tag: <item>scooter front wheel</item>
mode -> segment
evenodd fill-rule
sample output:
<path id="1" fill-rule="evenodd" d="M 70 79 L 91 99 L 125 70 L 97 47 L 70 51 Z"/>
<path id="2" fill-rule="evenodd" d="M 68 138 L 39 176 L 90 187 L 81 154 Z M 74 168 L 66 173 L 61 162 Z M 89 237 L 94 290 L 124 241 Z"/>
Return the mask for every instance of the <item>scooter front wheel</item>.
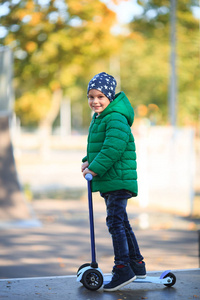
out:
<path id="1" fill-rule="evenodd" d="M 85 271 L 82 277 L 81 284 L 82 282 L 83 286 L 89 290 L 90 290 L 94 291 L 99 289 L 102 286 L 103 282 L 103 277 L 101 273 L 98 270 L 94 269 L 90 269 Z"/>

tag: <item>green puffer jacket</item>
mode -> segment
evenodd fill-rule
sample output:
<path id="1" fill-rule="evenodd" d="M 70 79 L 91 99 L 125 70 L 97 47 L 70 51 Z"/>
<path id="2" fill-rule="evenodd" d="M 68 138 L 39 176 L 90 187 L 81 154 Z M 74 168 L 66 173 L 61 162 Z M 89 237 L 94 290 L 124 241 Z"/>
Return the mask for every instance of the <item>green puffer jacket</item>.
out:
<path id="1" fill-rule="evenodd" d="M 100 191 L 102 193 L 124 189 L 130 191 L 133 196 L 137 196 L 138 190 L 137 183 L 136 160 L 136 156 L 134 138 L 131 132 L 130 126 L 132 126 L 134 118 L 134 112 L 129 100 L 123 92 L 117 94 L 114 101 L 110 103 L 102 113 L 97 118 L 97 113 L 94 114 L 90 125 L 88 138 L 87 155 L 82 161 L 88 160 L 90 170 L 98 174 L 98 175 L 93 178 L 92 183 L 92 192 Z"/>

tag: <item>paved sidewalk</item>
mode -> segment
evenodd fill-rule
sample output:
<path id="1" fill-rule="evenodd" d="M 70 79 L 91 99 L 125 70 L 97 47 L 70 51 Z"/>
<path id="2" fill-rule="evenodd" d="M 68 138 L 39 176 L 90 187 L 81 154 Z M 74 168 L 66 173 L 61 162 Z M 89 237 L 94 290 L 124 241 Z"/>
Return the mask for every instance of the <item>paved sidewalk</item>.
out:
<path id="1" fill-rule="evenodd" d="M 0 280 L 0 299 L 11 300 L 35 300 L 39 299 L 46 300 L 58 300 L 62 299 L 73 300 L 79 299 L 80 300 L 120 300 L 124 299 L 127 300 L 137 300 L 141 299 L 156 300 L 154 299 L 165 300 L 171 299 L 175 300 L 200 299 L 200 269 L 196 269 L 192 270 L 174 270 L 173 272 L 177 280 L 173 287 L 167 287 L 163 285 L 146 283 L 132 283 L 117 291 L 112 293 L 104 292 L 102 288 L 96 291 L 90 291 L 84 288 L 81 284 L 76 282 L 76 276 L 51 277 L 39 278 Z M 161 272 L 149 272 L 148 275 L 153 276 L 160 276 Z"/>

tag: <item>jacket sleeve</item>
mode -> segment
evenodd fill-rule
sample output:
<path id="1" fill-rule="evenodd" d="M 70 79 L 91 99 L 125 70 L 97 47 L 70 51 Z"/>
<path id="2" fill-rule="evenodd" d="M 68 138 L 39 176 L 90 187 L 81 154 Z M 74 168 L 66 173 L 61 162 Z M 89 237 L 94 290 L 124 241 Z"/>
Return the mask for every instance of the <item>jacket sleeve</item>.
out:
<path id="1" fill-rule="evenodd" d="M 115 162 L 119 160 L 121 156 L 124 152 L 127 146 L 127 144 L 129 140 L 130 131 L 130 127 L 127 122 L 126 118 L 122 116 L 121 116 L 119 120 L 119 115 L 118 113 L 116 117 L 111 119 L 107 124 L 106 129 L 105 138 L 104 142 L 100 151 L 93 161 L 92 161 L 88 167 L 90 170 L 96 173 L 101 177 L 112 167 Z"/>
<path id="2" fill-rule="evenodd" d="M 83 164 L 86 160 L 87 162 L 87 156 L 85 156 L 82 160 Z"/>

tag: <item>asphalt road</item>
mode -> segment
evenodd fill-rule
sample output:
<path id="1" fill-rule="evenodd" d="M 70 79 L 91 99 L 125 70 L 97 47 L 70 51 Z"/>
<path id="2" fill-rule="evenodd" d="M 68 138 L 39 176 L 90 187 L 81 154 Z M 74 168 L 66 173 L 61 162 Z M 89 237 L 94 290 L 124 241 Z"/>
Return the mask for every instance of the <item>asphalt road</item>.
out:
<path id="1" fill-rule="evenodd" d="M 76 276 L 50 277 L 26 279 L 8 280 L 0 280 L 0 298 L 10 300 L 33 300 L 37 299 L 52 300 L 58 300 L 63 299 L 72 300 L 76 299 L 85 300 L 93 299 L 91 300 L 138 300 L 145 299 L 152 300 L 159 299 L 166 300 L 171 299 L 176 300 L 185 299 L 183 300 L 192 299 L 200 299 L 200 289 L 199 285 L 200 269 L 193 269 L 191 270 L 178 270 L 173 272 L 176 277 L 176 281 L 175 285 L 169 288 L 161 284 L 149 283 L 132 283 L 115 292 L 104 292 L 102 288 L 101 288 L 96 291 L 90 291 L 83 287 L 80 283 L 76 282 Z M 149 276 L 155 276 L 159 277 L 161 273 L 159 272 L 148 273 Z"/>
<path id="2" fill-rule="evenodd" d="M 86 262 L 90 262 L 90 249 L 89 228 L 87 199 L 85 194 L 80 200 L 67 200 L 63 201 L 55 200 L 43 200 L 33 201 L 32 205 L 38 219 L 42 225 L 38 227 L 29 227 L 1 228 L 0 253 L 0 278 L 14 278 L 69 275 L 75 274 L 79 266 Z M 199 267 L 198 248 L 198 239 L 197 224 L 192 220 L 178 216 L 164 213 L 147 210 L 145 211 L 130 202 L 128 209 L 131 222 L 139 242 L 140 248 L 146 262 L 148 271 L 155 271 L 173 269 L 190 269 Z M 97 259 L 102 270 L 105 273 L 111 272 L 113 264 L 113 253 L 111 239 L 105 224 L 105 203 L 98 197 L 94 199 L 95 225 Z M 142 229 L 143 225 L 149 226 Z"/>

